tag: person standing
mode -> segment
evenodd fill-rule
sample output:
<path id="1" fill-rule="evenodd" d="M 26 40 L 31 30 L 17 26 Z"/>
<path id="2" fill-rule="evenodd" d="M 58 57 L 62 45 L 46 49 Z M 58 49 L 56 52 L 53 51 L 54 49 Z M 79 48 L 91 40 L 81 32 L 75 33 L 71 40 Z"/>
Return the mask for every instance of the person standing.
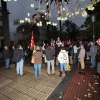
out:
<path id="1" fill-rule="evenodd" d="M 6 69 L 10 69 L 9 65 L 10 59 L 10 55 L 11 57 L 10 52 L 10 51 L 7 46 L 4 46 L 3 55 L 4 58 L 6 63 Z"/>
<path id="2" fill-rule="evenodd" d="M 38 77 L 40 80 L 41 78 L 41 72 L 42 58 L 42 54 L 41 50 L 39 46 L 36 46 L 36 51 L 34 53 L 34 72 L 35 70 L 34 75 L 36 81 Z"/>
<path id="3" fill-rule="evenodd" d="M 14 45 L 11 47 L 11 56 L 10 57 L 12 61 L 13 55 L 13 54 L 15 50 L 16 49 Z M 16 68 L 16 62 L 13 62 L 15 65 Z"/>
<path id="4" fill-rule="evenodd" d="M 50 46 L 49 44 L 45 51 L 45 53 L 47 61 L 47 74 L 50 75 L 50 65 L 51 63 L 52 71 L 53 76 L 55 73 L 54 65 L 54 61 L 55 51 L 51 48 L 51 44 Z"/>
<path id="5" fill-rule="evenodd" d="M 79 49 L 76 44 L 73 46 L 74 52 L 74 61 L 77 60 L 78 49 Z"/>
<path id="6" fill-rule="evenodd" d="M 85 50 L 83 46 L 84 45 L 80 45 L 80 49 L 79 56 L 78 57 L 81 65 L 81 69 L 84 69 L 85 67 L 84 58 L 85 60 Z"/>
<path id="7" fill-rule="evenodd" d="M 90 42 L 91 45 L 89 54 L 91 57 L 91 61 L 92 65 L 90 67 L 92 68 L 96 66 L 96 59 L 95 59 L 97 52 L 97 46 L 95 46 L 93 42 Z"/>
<path id="8" fill-rule="evenodd" d="M 58 59 L 57 58 L 59 53 L 61 49 L 61 46 L 56 44 L 55 49 L 55 65 L 58 65 Z"/>
<path id="9" fill-rule="evenodd" d="M 73 47 L 74 46 L 70 45 L 69 50 L 69 55 L 70 61 L 69 59 L 71 65 L 72 63 L 73 65 Z"/>
<path id="10" fill-rule="evenodd" d="M 86 55 L 87 59 L 86 57 L 87 61 L 89 58 L 90 46 L 89 42 L 86 46 Z"/>
<path id="11" fill-rule="evenodd" d="M 31 65 L 31 63 L 32 51 L 30 50 L 30 46 L 28 46 L 26 51 L 27 57 L 27 64 L 30 65 Z"/>
<path id="12" fill-rule="evenodd" d="M 60 75 L 58 76 L 62 76 L 63 69 L 64 69 L 66 76 L 67 74 L 67 67 L 66 67 L 68 63 L 69 65 L 69 61 L 68 52 L 64 49 L 66 48 L 62 47 L 61 50 L 58 55 L 58 60 L 60 64 Z"/>
<path id="13" fill-rule="evenodd" d="M 25 74 L 23 72 L 23 68 L 24 64 L 23 66 L 24 62 L 24 54 L 23 49 L 21 45 L 17 45 L 17 48 L 14 52 L 12 61 L 15 62 L 16 62 L 17 66 L 16 68 L 17 74 L 20 74 L 21 76 Z"/>

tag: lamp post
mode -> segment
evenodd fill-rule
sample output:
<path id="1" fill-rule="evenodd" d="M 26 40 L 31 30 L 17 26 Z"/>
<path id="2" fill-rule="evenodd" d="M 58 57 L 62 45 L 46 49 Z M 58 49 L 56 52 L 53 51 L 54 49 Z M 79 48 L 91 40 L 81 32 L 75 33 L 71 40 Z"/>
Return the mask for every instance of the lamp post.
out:
<path id="1" fill-rule="evenodd" d="M 91 17 L 91 21 L 93 25 L 93 44 L 95 42 L 95 38 L 94 29 L 95 17 L 95 15 L 92 15 Z"/>
<path id="2" fill-rule="evenodd" d="M 23 39 L 23 50 L 24 48 L 24 30 L 25 32 L 24 27 L 22 27 Z"/>
<path id="3" fill-rule="evenodd" d="M 40 29 L 40 33 L 42 36 L 41 37 L 42 43 L 44 41 L 43 37 L 42 26 L 42 21 L 41 21 L 37 23 L 37 25 Z"/>

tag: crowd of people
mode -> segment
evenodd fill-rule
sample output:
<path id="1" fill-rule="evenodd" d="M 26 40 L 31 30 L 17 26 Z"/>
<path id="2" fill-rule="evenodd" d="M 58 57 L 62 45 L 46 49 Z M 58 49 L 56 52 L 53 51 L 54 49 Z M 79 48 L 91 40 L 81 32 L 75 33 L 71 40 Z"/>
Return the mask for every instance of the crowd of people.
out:
<path id="1" fill-rule="evenodd" d="M 40 45 L 35 45 L 33 50 L 30 50 L 30 46 L 28 46 L 26 51 L 24 53 L 23 48 L 21 45 L 17 45 L 17 47 L 12 46 L 12 50 L 9 50 L 7 46 L 4 46 L 3 55 L 4 58 L 6 63 L 6 69 L 7 69 L 11 68 L 9 66 L 10 59 L 12 59 L 12 62 L 15 63 L 16 70 L 17 74 L 21 75 L 22 77 L 24 74 L 24 61 L 26 61 L 25 59 L 27 58 L 27 65 L 31 65 L 34 66 L 34 76 L 35 80 L 43 78 L 42 77 L 42 63 L 46 63 L 47 65 L 47 74 L 48 76 L 51 75 L 50 67 L 51 65 L 52 73 L 54 76 L 56 72 L 55 69 L 56 66 L 59 66 L 59 76 L 63 76 L 62 75 L 63 70 L 67 76 L 68 73 L 66 65 L 68 64 L 72 65 L 73 64 L 77 61 L 79 61 L 81 66 L 81 69 L 84 70 L 85 66 L 85 61 L 84 63 L 85 57 L 87 60 L 91 59 L 91 66 L 89 67 L 94 68 L 96 65 L 96 55 L 100 53 L 100 48 L 97 44 L 96 46 L 92 41 L 86 43 L 80 42 L 77 43 L 77 42 L 73 44 L 68 44 L 70 45 L 65 46 L 62 43 L 58 37 L 56 43 L 45 44 L 45 42 L 42 46 Z M 31 62 L 31 61 L 34 57 L 34 62 Z"/>

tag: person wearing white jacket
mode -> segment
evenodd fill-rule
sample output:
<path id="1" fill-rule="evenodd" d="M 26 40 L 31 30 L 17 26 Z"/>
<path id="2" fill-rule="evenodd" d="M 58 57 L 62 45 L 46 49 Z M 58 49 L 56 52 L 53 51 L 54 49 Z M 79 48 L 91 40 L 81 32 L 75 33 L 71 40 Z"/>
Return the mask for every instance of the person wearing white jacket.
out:
<path id="1" fill-rule="evenodd" d="M 58 60 L 60 64 L 60 75 L 58 76 L 62 76 L 63 69 L 64 69 L 66 76 L 67 74 L 67 70 L 66 66 L 69 62 L 68 52 L 66 51 L 64 47 L 62 47 L 61 50 L 58 55 Z"/>

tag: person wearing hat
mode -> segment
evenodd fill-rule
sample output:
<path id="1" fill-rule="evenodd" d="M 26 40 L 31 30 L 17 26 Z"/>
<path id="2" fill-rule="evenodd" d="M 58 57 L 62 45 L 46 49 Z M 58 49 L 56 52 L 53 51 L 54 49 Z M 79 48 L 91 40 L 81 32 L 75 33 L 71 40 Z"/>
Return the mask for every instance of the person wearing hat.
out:
<path id="1" fill-rule="evenodd" d="M 39 46 L 36 46 L 36 51 L 34 53 L 34 76 L 36 81 L 37 79 L 37 78 L 41 79 L 41 72 L 42 58 L 42 54 L 41 50 Z"/>

